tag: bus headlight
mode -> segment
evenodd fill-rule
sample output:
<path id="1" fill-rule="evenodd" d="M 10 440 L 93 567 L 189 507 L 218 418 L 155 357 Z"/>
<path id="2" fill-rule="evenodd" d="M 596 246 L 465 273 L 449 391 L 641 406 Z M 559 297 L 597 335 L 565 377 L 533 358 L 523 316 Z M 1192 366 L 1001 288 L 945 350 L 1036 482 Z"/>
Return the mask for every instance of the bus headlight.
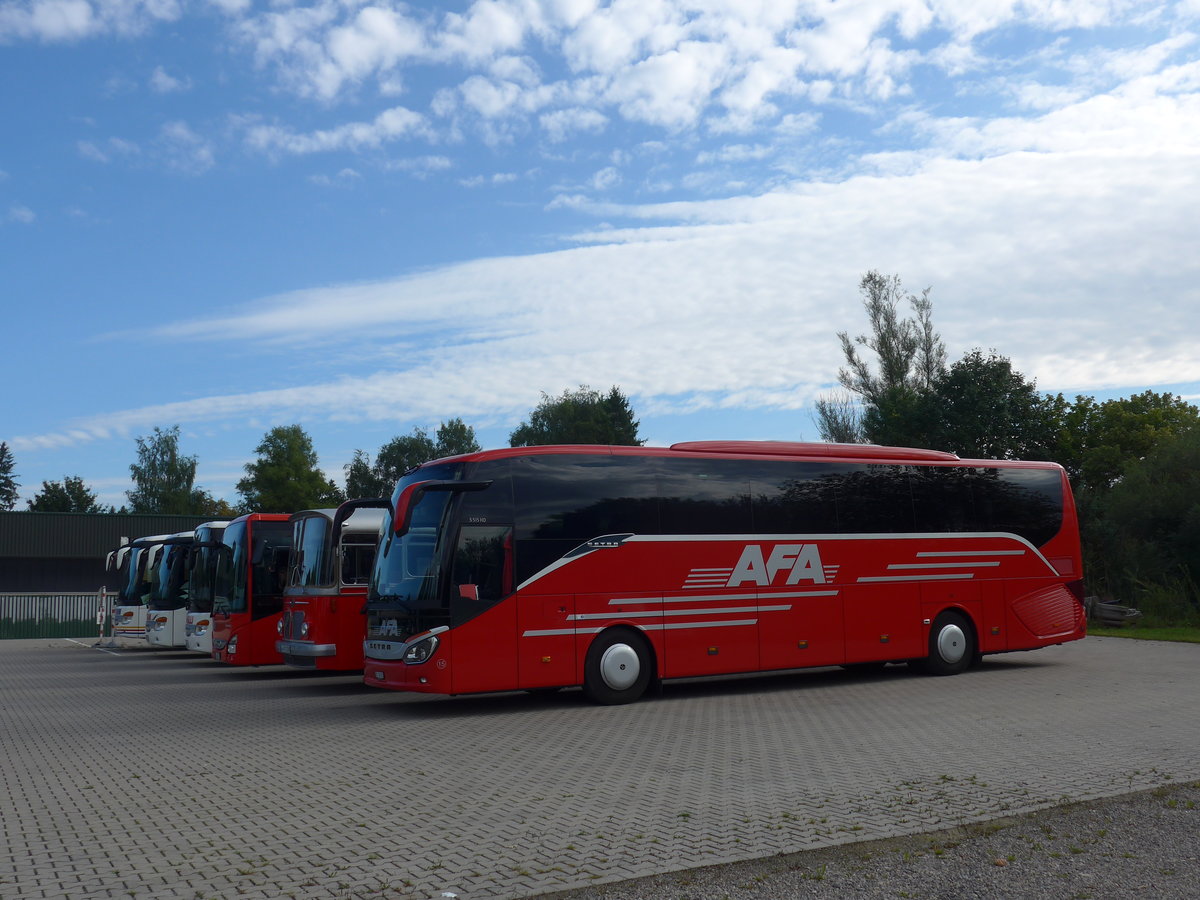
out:
<path id="1" fill-rule="evenodd" d="M 409 664 L 418 664 L 423 663 L 430 659 L 438 647 L 439 641 L 437 636 L 430 636 L 409 646 L 405 653 L 404 661 Z"/>
<path id="2" fill-rule="evenodd" d="M 278 635 L 282 636 L 284 628 L 284 623 L 282 617 L 277 621 L 276 631 Z"/>
<path id="3" fill-rule="evenodd" d="M 238 636 L 235 636 L 230 639 L 228 643 L 228 654 L 231 655 L 235 654 L 237 649 Z"/>
<path id="4" fill-rule="evenodd" d="M 307 638 L 309 634 L 309 625 L 307 621 L 301 623 L 299 631 L 301 639 Z"/>

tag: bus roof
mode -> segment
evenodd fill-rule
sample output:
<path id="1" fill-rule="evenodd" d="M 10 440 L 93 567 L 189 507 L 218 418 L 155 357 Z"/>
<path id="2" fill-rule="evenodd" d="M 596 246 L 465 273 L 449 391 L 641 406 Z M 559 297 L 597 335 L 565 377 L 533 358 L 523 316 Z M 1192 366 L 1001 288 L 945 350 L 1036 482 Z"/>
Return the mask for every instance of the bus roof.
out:
<path id="1" fill-rule="evenodd" d="M 383 509 L 363 508 L 353 510 L 349 516 L 344 520 L 342 528 L 343 533 L 368 533 L 377 531 L 386 514 Z M 294 521 L 304 518 L 323 518 L 332 522 L 335 518 L 338 511 L 336 508 L 314 508 L 296 512 L 291 515 L 290 520 Z"/>
<path id="2" fill-rule="evenodd" d="M 1061 468 L 1060 464 L 1050 461 L 1002 459 L 975 459 L 962 457 L 950 452 L 919 448 L 893 447 L 882 445 L 815 442 L 748 441 L 698 441 L 677 443 L 667 447 L 653 447 L 630 445 L 563 444 L 500 448 L 430 460 L 422 465 L 451 462 L 476 462 L 484 460 L 558 454 L 629 456 L 676 458 L 698 454 L 720 455 L 728 458 L 771 457 L 778 459 L 890 463 L 920 462 L 995 468 Z"/>
<path id="3" fill-rule="evenodd" d="M 669 457 L 704 453 L 736 457 L 757 456 L 771 456 L 784 458 L 863 460 L 961 462 L 960 456 L 949 452 L 918 448 L 892 447 L 880 445 L 813 442 L 753 441 L 699 441 L 675 443 L 666 448 L 630 445 L 556 444 L 492 449 L 434 460 L 429 462 L 468 461 L 535 455 L 562 454 Z"/>

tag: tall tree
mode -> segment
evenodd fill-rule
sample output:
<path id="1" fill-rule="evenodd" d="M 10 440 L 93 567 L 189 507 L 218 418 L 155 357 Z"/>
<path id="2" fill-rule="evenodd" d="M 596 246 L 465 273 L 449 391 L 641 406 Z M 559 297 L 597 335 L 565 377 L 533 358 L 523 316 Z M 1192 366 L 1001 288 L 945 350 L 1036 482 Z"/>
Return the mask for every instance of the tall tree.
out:
<path id="1" fill-rule="evenodd" d="M 409 435 L 399 435 L 381 446 L 372 469 L 373 473 L 385 496 L 389 496 L 402 475 L 409 470 L 440 455 L 434 442 L 423 428 L 415 427 Z"/>
<path id="2" fill-rule="evenodd" d="M 155 427 L 151 436 L 136 438 L 138 460 L 129 467 L 135 489 L 126 491 L 130 509 L 134 513 L 184 514 L 204 514 L 213 500 L 204 491 L 196 489 L 194 482 L 198 458 L 179 454 L 180 427 L 175 425 L 165 430 Z"/>
<path id="3" fill-rule="evenodd" d="M 861 443 L 865 442 L 862 409 L 849 392 L 842 391 L 826 397 L 820 397 L 815 402 L 818 427 L 822 440 L 835 443 Z"/>
<path id="4" fill-rule="evenodd" d="M 936 378 L 932 388 L 914 410 L 914 418 L 928 428 L 931 446 L 974 458 L 1017 459 L 1045 459 L 1054 457 L 1066 408 L 1061 396 L 1050 397 L 1038 392 L 1035 384 L 1013 368 L 1009 359 L 992 351 L 987 353 L 975 348 Z"/>
<path id="5" fill-rule="evenodd" d="M 251 511 L 291 513 L 302 509 L 335 505 L 343 499 L 334 482 L 325 476 L 318 466 L 318 459 L 311 439 L 299 424 L 287 426 L 278 426 L 268 431 L 256 449 L 258 459 L 245 465 L 246 476 L 237 482 L 236 489 L 243 498 L 243 507 Z"/>
<path id="6" fill-rule="evenodd" d="M 819 399 L 817 403 L 818 426 L 824 440 L 863 440 L 897 442 L 891 435 L 870 433 L 871 428 L 895 431 L 911 412 L 917 399 L 930 389 L 945 366 L 946 347 L 932 325 L 932 302 L 929 298 L 930 289 L 926 288 L 920 297 L 905 293 L 899 275 L 885 276 L 872 269 L 860 280 L 860 292 L 870 328 L 870 334 L 861 334 L 852 339 L 847 332 L 838 332 L 845 363 L 838 373 L 838 380 L 844 389 L 862 399 L 861 418 L 852 405 L 838 400 Z M 913 311 L 913 318 L 901 318 L 901 302 L 907 302 Z M 864 349 L 874 354 L 876 371 Z"/>
<path id="7" fill-rule="evenodd" d="M 103 512 L 102 508 L 97 502 L 97 495 L 83 481 L 80 476 L 65 476 L 62 481 L 43 481 L 41 490 L 28 502 L 29 511 L 38 512 L 71 512 L 94 513 Z"/>
<path id="8" fill-rule="evenodd" d="M 374 474 L 369 455 L 361 449 L 355 449 L 352 461 L 344 466 L 346 490 L 346 497 L 351 498 L 367 498 L 385 496 L 385 490 Z"/>
<path id="9" fill-rule="evenodd" d="M 19 495 L 19 484 L 13 471 L 15 464 L 14 458 L 6 442 L 0 442 L 0 511 L 11 511 L 16 505 Z"/>
<path id="10" fill-rule="evenodd" d="M 480 451 L 481 447 L 476 439 L 474 428 L 465 424 L 461 418 L 455 418 L 441 423 L 433 440 L 425 428 L 415 427 L 410 434 L 397 436 L 381 447 L 373 464 L 365 451 L 355 450 L 353 460 L 344 466 L 347 497 L 389 496 L 401 476 L 413 467 L 434 459 Z"/>
<path id="11" fill-rule="evenodd" d="M 1168 620 L 1195 622 L 1200 611 L 1200 425 L 1176 435 L 1162 438 L 1143 459 L 1126 461 L 1121 478 L 1101 494 L 1092 489 L 1086 493 L 1090 515 L 1084 520 L 1086 565 L 1090 585 L 1095 581 L 1097 590 L 1114 596 L 1156 598 Z"/>
<path id="12" fill-rule="evenodd" d="M 644 441 L 638 437 L 638 422 L 627 397 L 615 385 L 606 395 L 585 386 L 581 386 L 577 391 L 565 390 L 560 397 L 552 398 L 543 392 L 541 402 L 531 411 L 528 421 L 522 422 L 510 435 L 510 446 L 528 446 L 546 444 L 584 444 L 641 445 Z"/>
<path id="13" fill-rule="evenodd" d="M 465 424 L 461 418 L 454 418 L 441 424 L 436 433 L 435 450 L 438 457 L 451 456 L 478 452 L 482 449 L 476 438 L 474 428 Z"/>
<path id="14" fill-rule="evenodd" d="M 1104 491 L 1118 482 L 1127 466 L 1147 456 L 1160 445 L 1200 427 L 1200 409 L 1175 395 L 1146 391 L 1126 398 L 1112 399 L 1099 403 L 1092 397 L 1079 396 L 1067 412 L 1060 436 L 1058 460 L 1066 467 L 1077 487 Z"/>

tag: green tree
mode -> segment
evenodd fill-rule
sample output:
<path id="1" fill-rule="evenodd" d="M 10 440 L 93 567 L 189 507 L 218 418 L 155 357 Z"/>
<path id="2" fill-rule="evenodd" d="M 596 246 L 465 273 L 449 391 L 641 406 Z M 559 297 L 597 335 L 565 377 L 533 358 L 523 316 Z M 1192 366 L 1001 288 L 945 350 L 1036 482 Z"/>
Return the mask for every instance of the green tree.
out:
<path id="1" fill-rule="evenodd" d="M 355 449 L 352 461 L 344 466 L 346 489 L 346 497 L 351 498 L 367 498 L 385 496 L 385 490 L 373 472 L 369 454 L 360 449 Z"/>
<path id="2" fill-rule="evenodd" d="M 824 440 L 927 444 L 906 424 L 919 399 L 945 368 L 945 345 L 933 327 L 930 289 L 926 288 L 920 297 L 905 293 L 899 275 L 885 276 L 872 269 L 860 280 L 860 289 L 871 332 L 851 338 L 847 332 L 838 333 L 846 365 L 838 371 L 838 381 L 844 389 L 861 399 L 861 413 L 857 413 L 851 401 L 821 398 L 816 403 L 818 428 Z M 901 318 L 900 303 L 907 302 L 913 312 L 913 318 Z M 875 359 L 876 372 L 864 350 L 870 350 Z"/>
<path id="3" fill-rule="evenodd" d="M 135 513 L 181 514 L 186 515 L 205 514 L 214 502 L 207 493 L 194 487 L 197 457 L 180 455 L 179 450 L 180 427 L 176 425 L 166 430 L 155 427 L 151 436 L 136 438 L 138 460 L 129 467 L 135 488 L 126 492 L 130 510 Z"/>
<path id="4" fill-rule="evenodd" d="M 1101 494 L 1087 492 L 1089 513 L 1085 521 L 1085 544 L 1088 579 L 1101 592 L 1144 605 L 1147 599 L 1160 605 L 1159 614 L 1176 621 L 1190 618 L 1194 623 L 1200 607 L 1200 425 L 1177 435 L 1163 438 L 1143 459 L 1127 461 L 1121 479 Z"/>
<path id="5" fill-rule="evenodd" d="M 1147 391 L 1140 394 L 1099 403 L 1092 397 L 1079 396 L 1066 414 L 1059 441 L 1059 459 L 1069 472 L 1076 487 L 1104 491 L 1116 483 L 1129 465 L 1147 456 L 1160 445 L 1200 426 L 1200 409 L 1175 395 Z"/>
<path id="6" fill-rule="evenodd" d="M 1061 396 L 1051 397 L 1038 392 L 1035 382 L 1027 381 L 1021 373 L 1013 369 L 1009 359 L 992 351 L 986 353 L 976 348 L 937 376 L 930 391 L 923 395 L 915 413 L 929 430 L 930 446 L 955 452 L 964 457 L 1004 459 L 1053 459 L 1067 407 Z"/>
<path id="7" fill-rule="evenodd" d="M 365 451 L 355 450 L 353 460 L 344 466 L 347 497 L 389 496 L 402 475 L 412 468 L 430 460 L 480 451 L 481 447 L 476 439 L 474 428 L 465 424 L 460 417 L 441 423 L 436 433 L 436 439 L 430 439 L 427 429 L 415 427 L 410 434 L 395 437 L 381 447 L 373 464 Z"/>
<path id="8" fill-rule="evenodd" d="M 62 481 L 43 481 L 41 490 L 28 502 L 29 511 L 38 512 L 70 512 L 97 513 L 104 510 L 97 502 L 97 494 L 89 489 L 80 476 L 65 476 Z"/>
<path id="9" fill-rule="evenodd" d="M 478 452 L 482 449 L 476 438 L 474 428 L 465 424 L 461 418 L 454 418 L 441 424 L 436 433 L 435 449 L 438 458 Z"/>
<path id="10" fill-rule="evenodd" d="M 410 434 L 397 436 L 381 446 L 371 470 L 381 490 L 381 496 L 389 496 L 402 475 L 409 470 L 425 462 L 438 458 L 439 454 L 435 443 L 424 428 L 415 427 Z"/>
<path id="11" fill-rule="evenodd" d="M 14 473 L 15 460 L 6 442 L 0 442 L 0 511 L 11 511 L 15 506 L 19 497 L 19 486 Z"/>
<path id="12" fill-rule="evenodd" d="M 236 489 L 243 499 L 243 508 L 251 511 L 291 513 L 303 509 L 336 505 L 343 499 L 336 485 L 318 468 L 318 459 L 311 439 L 299 424 L 287 426 L 278 426 L 268 431 L 256 449 L 258 459 L 245 465 L 246 476 L 237 482 Z"/>
<path id="13" fill-rule="evenodd" d="M 510 446 L 528 446 L 548 444 L 574 444 L 641 445 L 644 441 L 638 437 L 638 422 L 627 397 L 615 385 L 606 395 L 581 385 L 577 391 L 566 390 L 559 398 L 552 398 L 543 392 L 541 403 L 531 411 L 528 421 L 522 422 L 510 435 Z"/>

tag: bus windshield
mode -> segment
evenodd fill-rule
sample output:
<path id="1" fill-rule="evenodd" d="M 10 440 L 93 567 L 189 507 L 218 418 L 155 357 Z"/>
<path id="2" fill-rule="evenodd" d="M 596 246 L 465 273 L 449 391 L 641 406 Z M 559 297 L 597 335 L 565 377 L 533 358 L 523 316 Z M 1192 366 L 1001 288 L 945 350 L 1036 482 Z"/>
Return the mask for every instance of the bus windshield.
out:
<path id="1" fill-rule="evenodd" d="M 189 560 L 190 571 L 187 607 L 191 612 L 211 612 L 213 601 L 213 579 L 219 543 L 224 531 L 223 527 L 216 528 L 204 526 L 196 530 L 195 541 Z"/>
<path id="2" fill-rule="evenodd" d="M 189 551 L 188 544 L 176 543 L 163 546 L 158 562 L 156 577 L 153 581 L 149 606 L 154 609 L 159 610 L 175 609 L 186 605 L 188 589 L 187 566 Z"/>
<path id="3" fill-rule="evenodd" d="M 293 585 L 310 587 L 325 586 L 332 582 L 330 560 L 330 520 L 324 517 L 315 515 L 304 518 L 297 523 L 294 534 L 296 557 L 291 572 L 291 581 Z"/>
<path id="4" fill-rule="evenodd" d="M 286 551 L 291 545 L 291 526 L 285 521 L 255 521 L 252 533 L 246 521 L 228 525 L 223 535 L 215 566 L 213 612 L 224 613 L 252 613 L 256 619 L 277 611 L 286 576 Z"/>
<path id="5" fill-rule="evenodd" d="M 128 555 L 127 576 L 126 582 L 119 595 L 119 605 L 128 606 L 145 605 L 150 593 L 150 583 L 147 577 L 146 566 L 146 560 L 154 545 L 148 546 L 136 546 L 131 548 Z"/>
<path id="6" fill-rule="evenodd" d="M 247 608 L 246 585 L 246 522 L 237 522 L 226 529 L 222 539 L 222 546 L 216 548 L 218 553 L 215 566 L 214 581 L 213 612 L 244 612 Z"/>
<path id="7" fill-rule="evenodd" d="M 382 524 L 380 549 L 375 559 L 369 590 L 371 605 L 420 618 L 426 628 L 448 623 L 450 615 L 439 592 L 442 527 L 443 519 L 453 500 L 453 492 L 438 491 L 422 494 L 412 509 L 410 526 L 404 534 L 397 536 L 394 530 L 395 502 L 407 487 L 418 482 L 457 480 L 461 478 L 462 464 L 445 464 L 418 468 L 401 479 L 392 497 L 393 503 Z"/>

